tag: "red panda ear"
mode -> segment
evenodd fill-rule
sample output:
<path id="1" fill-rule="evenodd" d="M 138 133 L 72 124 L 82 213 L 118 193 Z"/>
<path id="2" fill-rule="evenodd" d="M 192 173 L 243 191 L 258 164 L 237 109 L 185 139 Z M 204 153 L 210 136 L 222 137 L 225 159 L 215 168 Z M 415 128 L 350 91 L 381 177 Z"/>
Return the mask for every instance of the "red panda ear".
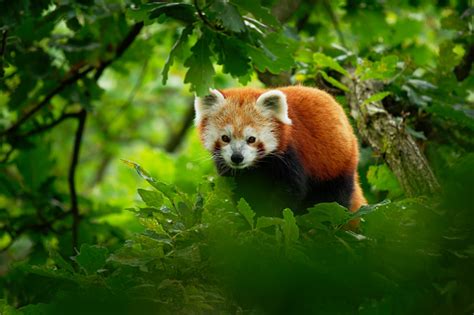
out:
<path id="1" fill-rule="evenodd" d="M 286 98 L 286 95 L 282 92 L 278 90 L 271 90 L 266 92 L 259 96 L 256 102 L 256 106 L 261 109 L 266 113 L 276 118 L 285 124 L 289 125 L 293 124 L 291 120 L 288 116 L 288 106 Z"/>
<path id="2" fill-rule="evenodd" d="M 205 117 L 218 106 L 222 105 L 224 103 L 225 99 L 221 92 L 217 90 L 213 89 L 209 89 L 210 94 L 203 97 L 195 97 L 194 105 L 195 111 L 195 124 L 198 125 L 202 120 Z"/>

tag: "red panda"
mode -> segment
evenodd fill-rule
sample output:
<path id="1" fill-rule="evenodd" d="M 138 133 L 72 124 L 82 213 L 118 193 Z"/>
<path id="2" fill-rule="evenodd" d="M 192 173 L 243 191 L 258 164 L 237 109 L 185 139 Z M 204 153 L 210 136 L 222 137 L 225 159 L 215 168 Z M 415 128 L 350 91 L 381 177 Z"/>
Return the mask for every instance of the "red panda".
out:
<path id="1" fill-rule="evenodd" d="M 345 112 L 332 96 L 318 89 L 300 86 L 291 86 L 271 90 L 252 88 L 235 88 L 218 91 L 211 89 L 209 96 L 195 98 L 195 123 L 198 128 L 201 140 L 207 150 L 211 152 L 219 174 L 226 176 L 233 176 L 237 179 L 248 178 L 247 183 L 259 184 L 258 179 L 265 178 L 267 187 L 272 194 L 255 196 L 264 202 L 271 199 L 273 195 L 287 194 L 287 204 L 283 205 L 301 213 L 318 202 L 337 202 L 355 212 L 366 202 L 359 183 L 357 169 L 359 154 L 357 140 Z"/>

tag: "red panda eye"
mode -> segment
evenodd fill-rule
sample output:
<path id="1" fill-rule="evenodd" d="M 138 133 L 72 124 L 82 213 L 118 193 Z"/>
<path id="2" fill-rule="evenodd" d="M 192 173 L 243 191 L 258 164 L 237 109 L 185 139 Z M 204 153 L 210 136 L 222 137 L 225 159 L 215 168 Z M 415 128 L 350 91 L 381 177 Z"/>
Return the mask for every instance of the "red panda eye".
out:
<path id="1" fill-rule="evenodd" d="M 252 136 L 247 139 L 247 143 L 250 144 L 254 143 L 256 140 L 256 138 Z"/>
<path id="2" fill-rule="evenodd" d="M 230 139 L 227 135 L 223 135 L 221 138 L 223 142 L 229 143 L 231 140 Z"/>

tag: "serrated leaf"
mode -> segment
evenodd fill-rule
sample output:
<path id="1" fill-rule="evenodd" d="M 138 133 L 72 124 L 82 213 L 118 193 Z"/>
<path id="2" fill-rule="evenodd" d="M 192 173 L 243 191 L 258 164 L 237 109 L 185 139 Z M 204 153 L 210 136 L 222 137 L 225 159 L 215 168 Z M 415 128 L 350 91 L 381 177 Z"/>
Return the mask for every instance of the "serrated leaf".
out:
<path id="1" fill-rule="evenodd" d="M 239 77 L 247 75 L 251 68 L 249 63 L 250 61 L 245 48 L 239 41 L 234 38 L 230 38 L 224 35 L 217 35 L 215 42 L 216 44 L 214 50 L 217 51 L 218 59 L 219 64 L 223 65 L 223 71 L 230 74 L 235 77 Z"/>
<path id="2" fill-rule="evenodd" d="M 331 57 L 319 52 L 314 54 L 313 55 L 313 60 L 316 64 L 318 67 L 325 68 L 329 68 L 338 72 L 345 76 L 348 76 L 349 74 L 343 67 L 339 65 L 339 64 L 336 60 Z"/>
<path id="3" fill-rule="evenodd" d="M 335 202 L 330 203 L 320 203 L 308 209 L 308 213 L 298 217 L 298 223 L 306 228 L 317 228 L 323 230 L 329 231 L 337 229 L 348 221 L 351 216 L 350 212 L 344 207 Z"/>
<path id="4" fill-rule="evenodd" d="M 379 92 L 377 93 L 372 95 L 363 102 L 362 105 L 369 104 L 369 103 L 378 102 L 382 100 L 387 96 L 391 94 L 391 92 Z"/>
<path id="5" fill-rule="evenodd" d="M 238 33 L 244 32 L 246 28 L 242 18 L 235 6 L 226 0 L 215 0 L 212 4 L 210 8 L 213 11 L 217 14 L 217 17 L 221 22 L 224 28 L 230 31 Z"/>
<path id="6" fill-rule="evenodd" d="M 96 272 L 100 269 L 104 267 L 107 259 L 108 253 L 107 248 L 95 245 L 92 246 L 87 244 L 83 244 L 78 255 L 74 257 L 74 260 L 85 270 L 88 275 L 92 274 Z"/>
<path id="7" fill-rule="evenodd" d="M 186 41 L 193 31 L 193 27 L 192 25 L 188 25 L 182 30 L 180 35 L 177 41 L 176 41 L 171 49 L 163 67 L 162 74 L 162 83 L 164 86 L 167 82 L 169 70 L 174 61 L 174 57 L 177 51 L 181 49 L 182 46 Z"/>
<path id="8" fill-rule="evenodd" d="M 239 212 L 246 220 L 249 224 L 252 230 L 254 227 L 254 221 L 255 213 L 251 208 L 249 204 L 244 200 L 246 199 L 241 198 L 238 203 L 237 206 L 237 208 Z"/>
<path id="9" fill-rule="evenodd" d="M 210 57 L 212 53 L 210 49 L 210 41 L 209 36 L 205 32 L 191 49 L 192 54 L 186 61 L 184 65 L 189 68 L 186 74 L 184 82 L 191 84 L 191 91 L 195 91 L 198 96 L 203 96 L 207 94 L 210 87 L 211 87 L 213 78 L 215 73 Z"/>
<path id="10" fill-rule="evenodd" d="M 261 72 L 268 71 L 275 74 L 289 70 L 294 64 L 294 60 L 293 56 L 295 48 L 292 41 L 287 38 L 283 38 L 282 34 L 275 33 L 271 33 L 257 40 L 257 45 L 251 45 L 247 44 L 247 52 L 252 61 L 253 65 Z"/>
<path id="11" fill-rule="evenodd" d="M 161 207 L 163 203 L 163 199 L 162 194 L 158 193 L 160 192 L 146 190 L 142 189 L 138 189 L 138 193 L 142 199 L 145 203 L 147 205 L 151 207 L 157 207 L 157 208 Z"/>

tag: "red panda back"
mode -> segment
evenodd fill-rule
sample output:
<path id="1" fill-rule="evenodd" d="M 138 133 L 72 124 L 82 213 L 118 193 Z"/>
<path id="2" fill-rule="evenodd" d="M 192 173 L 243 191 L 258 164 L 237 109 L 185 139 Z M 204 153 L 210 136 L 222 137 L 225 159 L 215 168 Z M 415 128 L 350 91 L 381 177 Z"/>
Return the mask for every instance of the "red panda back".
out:
<path id="1" fill-rule="evenodd" d="M 348 119 L 343 109 L 332 96 L 321 90 L 313 88 L 300 86 L 277 88 L 285 94 L 288 106 L 288 115 L 292 122 L 291 126 L 277 121 L 278 129 L 274 131 L 278 134 L 279 142 L 278 150 L 285 152 L 290 145 L 297 153 L 306 172 L 311 176 L 320 180 L 328 180 L 347 175 L 354 175 L 354 190 L 350 207 L 353 212 L 366 202 L 358 181 L 357 168 L 359 155 L 358 150 L 358 143 Z M 269 90 L 254 88 L 235 88 L 223 90 L 222 94 L 227 98 L 231 98 L 240 103 L 255 103 L 259 96 Z"/>

